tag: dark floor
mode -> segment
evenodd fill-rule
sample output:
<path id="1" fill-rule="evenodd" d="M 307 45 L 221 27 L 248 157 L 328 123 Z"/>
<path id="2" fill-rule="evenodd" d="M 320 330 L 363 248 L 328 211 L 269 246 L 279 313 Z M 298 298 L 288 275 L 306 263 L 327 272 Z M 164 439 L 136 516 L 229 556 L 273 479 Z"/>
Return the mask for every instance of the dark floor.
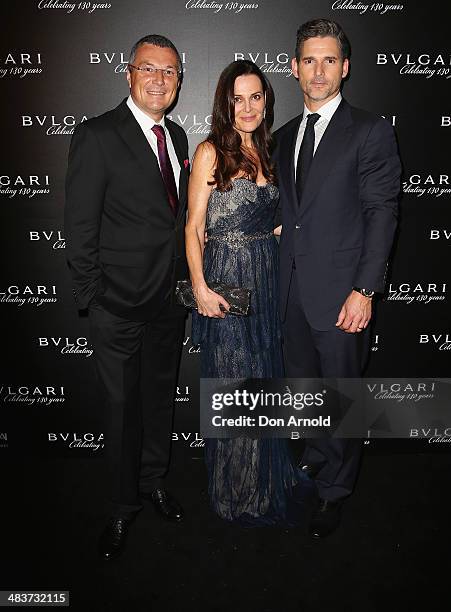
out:
<path id="1" fill-rule="evenodd" d="M 2 506 L 11 516 L 3 521 L 1 589 L 70 590 L 71 610 L 136 612 L 163 611 L 312 612 L 324 611 L 353 612 L 449 609 L 450 497 L 451 454 L 396 454 L 388 453 L 365 454 L 357 490 L 346 504 L 341 529 L 328 539 L 320 541 L 310 539 L 303 530 L 258 529 L 246 530 L 225 525 L 210 512 L 206 498 L 203 460 L 174 457 L 170 488 L 184 505 L 187 517 L 182 525 L 161 523 L 150 506 L 146 506 L 131 528 L 127 548 L 122 558 L 110 564 L 96 560 L 97 536 L 103 528 L 102 503 L 103 459 L 68 459 L 26 460 L 21 467 L 12 464 L 9 471 L 15 484 L 3 485 Z"/>

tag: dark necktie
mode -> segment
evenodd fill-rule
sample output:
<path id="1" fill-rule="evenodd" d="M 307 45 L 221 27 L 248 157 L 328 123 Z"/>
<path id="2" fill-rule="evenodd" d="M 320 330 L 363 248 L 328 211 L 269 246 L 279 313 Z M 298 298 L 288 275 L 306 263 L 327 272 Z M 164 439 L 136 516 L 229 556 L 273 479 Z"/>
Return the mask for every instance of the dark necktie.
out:
<path id="1" fill-rule="evenodd" d="M 179 203 L 176 185 L 172 166 L 167 148 L 166 137 L 164 129 L 161 125 L 156 124 L 151 128 L 157 138 L 158 155 L 159 159 L 161 173 L 166 189 L 170 205 L 174 215 L 176 215 Z"/>
<path id="2" fill-rule="evenodd" d="M 320 117 L 319 113 L 312 113 L 307 116 L 307 121 L 298 157 L 296 171 L 296 189 L 298 197 L 298 203 L 300 203 L 303 189 L 305 186 L 308 174 L 313 157 L 315 138 L 314 126 Z"/>

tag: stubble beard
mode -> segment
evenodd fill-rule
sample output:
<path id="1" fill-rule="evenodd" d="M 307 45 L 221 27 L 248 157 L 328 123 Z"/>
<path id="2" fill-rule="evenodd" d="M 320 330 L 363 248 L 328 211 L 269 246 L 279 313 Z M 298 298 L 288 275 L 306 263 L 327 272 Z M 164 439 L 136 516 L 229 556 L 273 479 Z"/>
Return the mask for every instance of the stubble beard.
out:
<path id="1" fill-rule="evenodd" d="M 326 90 L 323 91 L 323 93 L 319 93 L 317 94 L 313 93 L 313 85 L 311 84 L 310 83 L 306 91 L 306 93 L 307 97 L 313 101 L 318 102 L 324 100 L 328 98 L 333 94 L 332 87 L 328 86 Z"/>

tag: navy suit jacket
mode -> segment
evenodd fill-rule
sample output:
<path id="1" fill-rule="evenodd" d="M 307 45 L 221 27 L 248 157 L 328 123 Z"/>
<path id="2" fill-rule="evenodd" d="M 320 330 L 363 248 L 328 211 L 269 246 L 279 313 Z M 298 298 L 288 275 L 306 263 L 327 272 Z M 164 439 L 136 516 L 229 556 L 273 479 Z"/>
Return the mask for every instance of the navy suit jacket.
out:
<path id="1" fill-rule="evenodd" d="M 165 123 L 169 131 L 180 165 L 179 194 L 179 208 L 176 218 L 171 210 L 158 162 L 138 123 L 124 100 L 116 109 L 77 125 L 71 142 L 66 185 L 65 230 L 67 260 L 72 273 L 74 293 L 79 308 L 85 309 L 94 298 L 110 312 L 132 320 L 147 320 L 164 308 L 173 296 L 176 281 L 188 277 L 184 241 L 184 233 L 188 176 L 188 146 L 186 134 L 182 128 L 166 118 Z"/>
<path id="2" fill-rule="evenodd" d="M 295 258 L 297 279 L 301 299 L 307 319 L 313 328 L 324 331 L 334 327 L 341 307 L 354 286 L 383 293 L 389 255 L 396 227 L 401 168 L 394 131 L 389 122 L 382 118 L 351 106 L 343 99 L 330 121 L 315 153 L 300 203 L 297 198 L 294 170 L 294 151 L 301 115 L 288 122 L 274 134 L 276 144 L 273 158 L 275 162 L 279 181 L 282 232 L 280 240 L 280 310 L 282 321 L 285 317 L 293 260 Z"/>

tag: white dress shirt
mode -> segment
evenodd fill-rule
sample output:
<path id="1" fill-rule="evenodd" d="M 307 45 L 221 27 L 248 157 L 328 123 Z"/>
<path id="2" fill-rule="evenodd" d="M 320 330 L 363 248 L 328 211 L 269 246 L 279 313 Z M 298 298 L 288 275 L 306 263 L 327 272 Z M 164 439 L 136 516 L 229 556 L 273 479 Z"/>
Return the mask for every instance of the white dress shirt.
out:
<path id="1" fill-rule="evenodd" d="M 165 124 L 164 115 L 159 123 L 155 122 L 152 118 L 141 110 L 134 102 L 130 94 L 127 100 L 127 104 L 141 128 L 155 155 L 160 166 L 159 158 L 158 154 L 157 137 L 152 130 L 153 125 L 161 125 L 165 131 L 167 148 L 170 160 L 172 165 L 177 191 L 179 193 L 180 166 L 172 141 L 170 134 Z"/>
<path id="2" fill-rule="evenodd" d="M 314 126 L 315 137 L 314 150 L 314 154 L 329 123 L 333 115 L 337 109 L 342 99 L 340 91 L 334 98 L 320 108 L 317 112 L 320 116 Z M 303 118 L 300 124 L 295 147 L 294 163 L 295 179 L 296 177 L 297 163 L 299 152 L 306 126 L 307 120 L 307 116 L 314 112 L 309 110 L 305 104 L 304 105 Z"/>

